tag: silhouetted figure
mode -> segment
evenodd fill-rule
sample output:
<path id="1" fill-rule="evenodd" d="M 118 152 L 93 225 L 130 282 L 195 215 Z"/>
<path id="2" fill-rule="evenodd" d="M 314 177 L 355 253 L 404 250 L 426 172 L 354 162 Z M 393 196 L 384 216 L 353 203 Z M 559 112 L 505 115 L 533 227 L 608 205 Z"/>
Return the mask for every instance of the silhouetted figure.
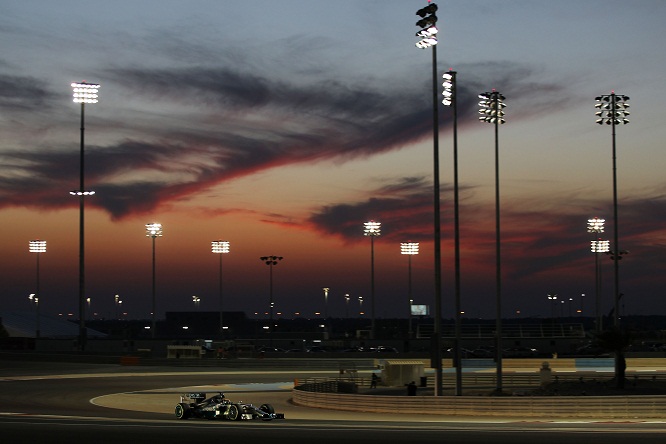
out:
<path id="1" fill-rule="evenodd" d="M 370 388 L 376 388 L 377 386 L 378 378 L 377 374 L 373 373 L 372 372 Z"/>

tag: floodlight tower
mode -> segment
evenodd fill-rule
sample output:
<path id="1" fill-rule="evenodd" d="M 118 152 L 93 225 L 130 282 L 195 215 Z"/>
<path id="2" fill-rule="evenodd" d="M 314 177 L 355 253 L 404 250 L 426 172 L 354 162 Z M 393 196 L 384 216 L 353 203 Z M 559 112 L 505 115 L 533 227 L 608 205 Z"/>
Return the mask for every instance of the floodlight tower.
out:
<path id="1" fill-rule="evenodd" d="M 494 124 L 495 134 L 495 191 L 496 211 L 495 217 L 496 239 L 496 362 L 497 366 L 496 371 L 496 392 L 502 393 L 502 329 L 501 290 L 501 269 L 500 238 L 500 208 L 499 173 L 499 125 L 505 123 L 503 108 L 507 107 L 504 103 L 505 97 L 496 90 L 492 90 L 492 92 L 486 92 L 479 95 L 480 100 L 479 119 L 482 122 Z"/>
<path id="2" fill-rule="evenodd" d="M 462 396 L 462 377 L 461 332 L 461 296 L 460 253 L 459 205 L 458 155 L 457 130 L 457 71 L 450 70 L 442 75 L 442 96 L 443 94 L 442 104 L 452 108 L 453 116 L 453 155 L 454 177 L 454 273 L 455 325 L 455 336 L 454 359 L 456 371 L 456 381 L 455 396 Z"/>
<path id="3" fill-rule="evenodd" d="M 415 35 L 421 39 L 416 43 L 416 47 L 420 49 L 432 48 L 432 86 L 433 108 L 433 141 L 434 223 L 434 287 L 435 292 L 434 299 L 435 304 L 433 343 L 431 354 L 431 360 L 435 370 L 435 396 L 441 396 L 443 392 L 442 383 L 443 377 L 441 349 L 442 348 L 441 339 L 442 332 L 441 327 L 441 227 L 440 218 L 440 187 L 439 164 L 439 122 L 438 111 L 439 105 L 438 92 L 437 55 L 436 47 L 438 30 L 436 24 L 438 19 L 436 15 L 437 5 L 429 2 L 426 7 L 419 9 L 415 14 L 422 18 L 415 23 L 420 29 Z"/>
<path id="4" fill-rule="evenodd" d="M 371 241 L 371 339 L 375 339 L 376 335 L 375 314 L 375 289 L 374 266 L 374 238 L 381 235 L 381 223 L 372 220 L 364 223 L 364 235 L 370 237 Z"/>
<path id="5" fill-rule="evenodd" d="M 85 181 L 84 154 L 85 140 L 84 136 L 85 130 L 85 105 L 98 103 L 98 91 L 101 85 L 97 84 L 83 82 L 70 84 L 73 89 L 73 103 L 81 103 L 80 122 L 80 182 L 78 190 L 70 191 L 70 195 L 79 196 L 79 293 L 78 297 L 79 301 L 79 342 L 78 347 L 80 351 L 84 351 L 87 339 L 87 331 L 85 325 L 86 300 L 85 295 L 85 256 L 84 215 L 84 197 L 94 195 L 95 191 L 89 191 L 85 190 Z"/>
<path id="6" fill-rule="evenodd" d="M 603 241 L 599 236 L 599 234 L 604 232 L 604 226 L 605 220 L 597 217 L 588 219 L 587 232 L 589 233 L 593 233 L 595 238 L 591 242 L 591 250 L 595 255 L 595 326 L 598 333 L 602 330 L 602 322 L 600 305 L 600 294 L 601 282 L 599 258 L 599 253 L 604 253 L 608 252 L 608 241 Z"/>
<path id="7" fill-rule="evenodd" d="M 35 334 L 36 338 L 40 338 L 40 321 L 39 298 L 41 297 L 40 286 L 40 254 L 46 252 L 46 240 L 31 240 L 29 243 L 29 253 L 36 253 L 36 292 L 34 295 L 34 299 L 36 307 L 36 327 Z"/>
<path id="8" fill-rule="evenodd" d="M 224 336 L 223 309 L 223 295 L 222 262 L 222 255 L 230 253 L 230 242 L 226 241 L 218 240 L 216 241 L 212 241 L 211 244 L 212 253 L 219 255 L 219 300 L 220 322 L 219 329 L 220 327 L 220 334 Z"/>
<path id="9" fill-rule="evenodd" d="M 412 321 L 412 315 L 411 311 L 413 303 L 412 288 L 412 256 L 419 254 L 419 242 L 407 242 L 405 243 L 401 243 L 401 254 L 408 256 L 408 310 L 408 338 L 413 338 Z"/>
<path id="10" fill-rule="evenodd" d="M 268 256 L 264 256 L 259 259 L 269 266 L 269 295 L 270 317 L 270 331 L 272 331 L 274 327 L 273 324 L 273 313 L 274 309 L 273 290 L 273 266 L 276 266 L 279 262 L 283 260 L 283 257 L 272 255 Z"/>
<path id="11" fill-rule="evenodd" d="M 150 223 L 145 225 L 146 231 L 146 236 L 152 238 L 152 297 L 151 332 L 152 338 L 155 338 L 156 332 L 156 265 L 155 242 L 155 238 L 164 236 L 161 223 Z"/>
<path id="12" fill-rule="evenodd" d="M 629 120 L 625 117 L 630 114 L 628 110 L 629 106 L 627 102 L 631 99 L 628 96 L 617 94 L 613 91 L 608 95 L 602 95 L 595 98 L 596 102 L 595 107 L 598 111 L 595 114 L 597 117 L 596 123 L 601 125 L 606 124 L 611 126 L 612 144 L 612 162 L 613 184 L 613 219 L 614 229 L 613 252 L 616 254 L 610 255 L 614 263 L 614 326 L 619 326 L 619 301 L 620 297 L 619 284 L 619 261 L 624 252 L 619 248 L 618 233 L 618 212 L 617 179 L 616 144 L 616 125 L 629 124 Z"/>

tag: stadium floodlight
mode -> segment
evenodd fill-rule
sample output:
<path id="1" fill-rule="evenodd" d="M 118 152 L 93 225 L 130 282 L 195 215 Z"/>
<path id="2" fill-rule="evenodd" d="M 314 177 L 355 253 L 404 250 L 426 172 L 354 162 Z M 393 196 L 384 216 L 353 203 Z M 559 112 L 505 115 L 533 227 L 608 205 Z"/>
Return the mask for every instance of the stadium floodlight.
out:
<path id="1" fill-rule="evenodd" d="M 84 139 L 85 129 L 85 105 L 98 103 L 99 96 L 98 93 L 100 85 L 91 83 L 81 82 L 72 82 L 71 86 L 73 90 L 73 103 L 81 103 L 80 122 L 80 181 L 78 190 L 70 191 L 70 195 L 79 196 L 79 293 L 78 297 L 79 301 L 79 327 L 78 350 L 84 351 L 87 340 L 87 330 L 85 326 L 86 299 L 85 294 L 85 246 L 84 201 L 86 196 L 95 195 L 94 191 L 89 191 L 85 189 L 85 170 L 84 163 L 85 159 L 84 152 L 85 143 Z"/>
<path id="2" fill-rule="evenodd" d="M 628 110 L 629 106 L 629 96 L 618 94 L 611 90 L 611 94 L 597 96 L 595 105 L 596 123 L 610 125 L 612 129 L 611 133 L 612 137 L 612 150 L 613 202 L 613 224 L 614 234 L 613 245 L 614 251 L 619 253 L 611 256 L 614 261 L 614 326 L 619 326 L 619 301 L 620 297 L 619 282 L 619 262 L 622 253 L 618 246 L 619 242 L 617 180 L 616 137 L 616 126 L 621 125 L 628 124 L 629 120 L 625 117 L 630 114 Z"/>
<path id="3" fill-rule="evenodd" d="M 422 18 L 416 22 L 416 26 L 421 29 L 417 31 L 416 36 L 422 38 L 416 43 L 416 47 L 420 49 L 425 49 L 436 45 L 438 41 L 436 35 L 438 32 L 436 25 L 438 19 L 435 13 L 439 7 L 434 3 L 430 3 L 429 5 L 420 9 L 415 14 Z"/>

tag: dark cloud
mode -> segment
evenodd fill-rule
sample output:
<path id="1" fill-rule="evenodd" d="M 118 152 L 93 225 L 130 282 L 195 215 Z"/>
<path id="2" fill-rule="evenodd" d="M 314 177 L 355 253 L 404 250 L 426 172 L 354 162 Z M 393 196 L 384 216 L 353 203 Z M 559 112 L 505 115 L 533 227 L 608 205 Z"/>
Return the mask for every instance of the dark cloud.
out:
<path id="1" fill-rule="evenodd" d="M 0 108 L 10 111 L 22 110 L 21 111 L 44 108 L 55 95 L 49 91 L 44 82 L 33 78 L 0 74 Z"/>
<path id="2" fill-rule="evenodd" d="M 154 119 L 151 130 L 144 122 L 140 130 L 145 135 L 104 145 L 86 147 L 86 186 L 99 192 L 92 204 L 104 209 L 115 218 L 146 212 L 176 199 L 186 198 L 220 182 L 277 166 L 330 159 L 348 159 L 368 156 L 395 149 L 432 135 L 432 104 L 430 95 L 419 92 L 418 87 L 368 79 L 356 79 L 354 84 L 334 79 L 318 78 L 309 82 L 290 82 L 255 73 L 222 67 L 195 67 L 178 69 L 115 69 L 97 74 L 107 82 L 115 83 L 138 101 L 150 100 L 154 116 L 144 112 L 146 120 Z M 78 151 L 69 146 L 50 146 L 3 153 L 7 161 L 0 183 L 0 206 L 29 206 L 51 208 L 72 203 L 61 197 L 64 191 L 78 188 Z M 0 77 L 0 101 L 4 96 L 14 107 L 29 102 L 49 101 L 55 96 L 28 78 Z M 460 119 L 476 119 L 476 93 L 480 83 L 475 75 L 460 83 Z M 160 109 L 182 105 L 199 113 L 183 119 L 179 124 L 165 126 L 160 123 Z M 119 120 L 95 131 L 113 133 L 116 127 L 133 127 L 132 120 Z M 369 211 L 376 202 L 395 203 L 397 213 L 401 202 L 388 194 L 367 203 Z M 516 83 L 531 75 L 529 70 L 513 70 L 514 76 L 503 81 Z M 443 130 L 450 122 L 450 113 L 440 113 L 440 125 Z M 116 180 L 120 175 L 133 178 L 125 181 Z"/>
<path id="3" fill-rule="evenodd" d="M 368 193 L 375 196 L 365 201 L 351 204 L 344 203 L 327 206 L 321 208 L 311 215 L 308 221 L 316 230 L 339 237 L 347 242 L 356 242 L 363 238 L 363 223 L 370 220 L 375 220 L 382 223 L 382 235 L 391 239 L 402 241 L 409 239 L 416 241 L 424 239 L 428 232 L 428 221 L 432 221 L 433 217 L 432 206 L 432 186 L 428 186 L 424 178 L 408 177 Z"/>
<path id="4" fill-rule="evenodd" d="M 588 275 L 593 258 L 590 248 L 591 235 L 587 231 L 588 214 L 580 214 L 574 209 L 592 207 L 583 197 L 574 202 L 570 197 L 561 196 L 547 207 L 531 208 L 531 203 L 505 200 L 500 219 L 500 231 L 503 277 L 515 284 L 524 281 L 543 281 L 543 285 L 563 285 L 569 279 L 573 285 L 577 278 Z M 382 238 L 390 242 L 419 241 L 431 241 L 433 234 L 433 188 L 424 178 L 400 178 L 369 193 L 378 197 L 355 203 L 343 203 L 326 206 L 315 211 L 308 220 L 314 229 L 339 237 L 350 243 L 363 241 L 363 222 L 372 219 L 382 223 Z M 666 196 L 654 199 L 625 200 L 620 204 L 620 248 L 630 250 L 630 254 L 622 263 L 622 267 L 632 271 L 633 283 L 642 278 L 652 280 L 656 269 L 663 268 L 663 246 L 658 241 L 666 214 Z M 474 204 L 469 198 L 474 189 L 464 187 L 461 192 L 460 218 L 462 259 L 468 270 L 474 270 L 494 264 L 496 240 L 494 206 Z M 453 242 L 453 210 L 450 206 L 442 205 L 442 240 L 445 254 L 452 254 Z M 612 239 L 612 221 L 607 220 L 603 239 Z M 442 200 L 450 202 L 452 198 L 450 188 L 442 188 Z M 612 205 L 607 201 L 606 212 L 612 215 Z M 610 259 L 603 255 L 601 261 L 610 263 Z"/>

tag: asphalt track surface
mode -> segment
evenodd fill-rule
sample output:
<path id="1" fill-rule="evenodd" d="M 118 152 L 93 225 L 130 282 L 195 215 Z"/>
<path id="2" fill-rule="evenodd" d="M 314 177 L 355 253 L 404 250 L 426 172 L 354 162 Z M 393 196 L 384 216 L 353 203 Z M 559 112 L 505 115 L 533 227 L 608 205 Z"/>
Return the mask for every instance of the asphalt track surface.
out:
<path id="1" fill-rule="evenodd" d="M 641 439 L 641 444 L 666 443 L 666 422 L 647 421 L 621 422 L 567 420 L 535 421 L 518 421 L 514 419 L 448 418 L 435 415 L 401 414 L 399 404 L 394 415 L 345 412 L 300 407 L 290 403 L 293 379 L 311 376 L 334 376 L 336 372 L 318 372 L 221 370 L 207 371 L 200 368 L 159 368 L 31 363 L 0 362 L 0 432 L 4 442 L 18 443 L 29 442 L 69 443 L 154 442 L 161 444 L 237 440 L 263 442 L 308 443 L 323 444 L 419 442 L 473 443 L 625 443 L 629 440 Z M 238 421 L 177 420 L 172 412 L 180 393 L 188 391 L 223 391 L 230 400 L 240 400 L 257 404 L 272 403 L 276 411 L 285 414 L 286 420 L 265 421 Z M 424 410 L 427 410 L 427 397 L 424 397 Z"/>

